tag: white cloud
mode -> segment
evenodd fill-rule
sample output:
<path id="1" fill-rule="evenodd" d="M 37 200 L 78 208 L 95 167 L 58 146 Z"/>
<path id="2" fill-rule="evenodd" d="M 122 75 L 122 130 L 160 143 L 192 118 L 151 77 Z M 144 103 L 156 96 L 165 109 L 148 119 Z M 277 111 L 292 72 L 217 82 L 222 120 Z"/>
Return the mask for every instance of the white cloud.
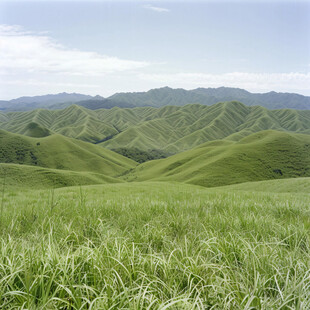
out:
<path id="1" fill-rule="evenodd" d="M 70 49 L 58 43 L 45 34 L 26 31 L 21 27 L 17 25 L 0 25 L 0 73 L 14 75 L 40 73 L 50 73 L 66 75 L 94 76 L 98 76 L 121 71 L 134 70 L 146 67 L 149 63 L 142 61 L 129 60 L 111 56 L 103 55 L 95 52 L 81 51 L 77 49 Z"/>
<path id="2" fill-rule="evenodd" d="M 48 33 L 28 31 L 17 25 L 0 25 L 0 99 L 10 99 L 25 95 L 37 95 L 46 93 L 69 92 L 81 92 L 91 94 L 111 95 L 116 92 L 127 91 L 142 91 L 157 87 L 166 86 L 189 89 L 200 87 L 215 87 L 226 86 L 243 88 L 255 92 L 264 92 L 273 90 L 287 92 L 297 92 L 309 95 L 310 73 L 256 73 L 236 72 L 220 74 L 214 74 L 202 72 L 184 73 L 186 72 L 172 73 L 168 70 L 171 64 L 163 62 L 150 62 L 122 59 L 93 52 L 67 48 L 52 39 Z M 159 70 L 166 70 L 165 73 L 158 74 Z"/>
<path id="3" fill-rule="evenodd" d="M 170 12 L 170 10 L 166 8 L 154 6 L 149 4 L 147 5 L 142 6 L 146 9 L 149 9 L 155 11 L 155 12 L 164 13 Z"/>
<path id="4" fill-rule="evenodd" d="M 64 88 L 70 87 L 68 88 L 77 87 L 81 87 L 86 89 L 90 88 L 100 88 L 100 85 L 95 84 L 83 83 L 76 83 L 58 82 L 54 82 L 42 81 L 34 79 L 30 79 L 20 80 L 16 79 L 18 80 L 10 80 L 4 81 L 1 83 L 7 86 L 19 86 L 17 87 L 25 86 L 29 86 L 40 87 L 44 86 L 51 87 L 49 86 L 58 87 L 66 87 Z"/>
<path id="5" fill-rule="evenodd" d="M 156 74 L 140 74 L 139 76 L 141 80 L 147 80 L 154 83 L 174 87 L 192 88 L 199 87 L 218 87 L 222 86 L 243 88 L 247 90 L 261 92 L 273 90 L 278 91 L 290 92 L 305 91 L 309 89 L 310 81 L 310 73 L 255 73 L 233 72 L 231 73 L 217 74 L 195 73 Z"/>

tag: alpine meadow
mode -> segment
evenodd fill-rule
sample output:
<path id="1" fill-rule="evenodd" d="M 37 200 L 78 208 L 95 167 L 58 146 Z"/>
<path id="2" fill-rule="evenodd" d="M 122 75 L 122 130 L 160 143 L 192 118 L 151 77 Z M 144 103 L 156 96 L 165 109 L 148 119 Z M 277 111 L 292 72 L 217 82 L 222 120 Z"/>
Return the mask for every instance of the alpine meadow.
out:
<path id="1" fill-rule="evenodd" d="M 4 0 L 0 2 L 0 310 L 51 310 L 310 310 L 310 5 L 309 1 L 207 0 L 184 1 L 168 0 L 44 0 L 40 1 Z"/>

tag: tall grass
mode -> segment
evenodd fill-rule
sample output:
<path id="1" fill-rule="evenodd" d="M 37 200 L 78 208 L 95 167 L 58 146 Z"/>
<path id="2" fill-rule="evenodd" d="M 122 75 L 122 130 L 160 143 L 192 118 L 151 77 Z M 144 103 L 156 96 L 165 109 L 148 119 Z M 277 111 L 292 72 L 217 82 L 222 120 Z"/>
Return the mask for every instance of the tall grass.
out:
<path id="1" fill-rule="evenodd" d="M 3 212 L 0 236 L 0 304 L 3 309 L 310 309 L 310 231 L 309 194 L 276 194 L 241 192 L 225 192 L 221 190 L 208 190 L 188 185 L 148 183 L 95 186 L 41 191 L 6 191 L 6 207 Z"/>
<path id="2" fill-rule="evenodd" d="M 1 199 L 0 216 L 0 222 L 1 224 L 3 214 L 4 206 L 5 193 L 6 181 L 6 172 L 4 168 L 2 168 L 3 174 L 2 180 L 3 179 L 1 194 Z"/>

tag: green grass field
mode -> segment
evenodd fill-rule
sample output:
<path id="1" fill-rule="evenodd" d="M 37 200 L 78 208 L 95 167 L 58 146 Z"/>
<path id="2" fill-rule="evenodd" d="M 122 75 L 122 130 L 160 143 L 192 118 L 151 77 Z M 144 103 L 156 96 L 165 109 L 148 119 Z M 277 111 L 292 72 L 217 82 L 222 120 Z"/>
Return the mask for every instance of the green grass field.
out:
<path id="1" fill-rule="evenodd" d="M 288 193 L 301 193 L 310 194 L 310 177 L 306 178 L 298 178 L 275 180 L 242 183 L 233 185 L 219 187 L 218 189 L 227 190 L 232 190 L 251 191 L 255 192 Z"/>
<path id="2" fill-rule="evenodd" d="M 310 117 L 309 111 L 270 110 L 260 107 L 247 107 L 237 101 L 206 106 L 198 105 L 135 108 L 131 109 L 90 110 L 76 106 L 53 111 L 39 109 L 35 111 L 0 113 L 0 158 L 0 309 L 70 310 L 87 309 L 209 310 L 277 310 L 310 309 Z M 161 157 L 173 153 L 178 153 L 169 157 L 137 164 L 152 155 Z M 104 147 L 115 148 L 120 155 Z"/>
<path id="3" fill-rule="evenodd" d="M 254 192 L 252 183 L 216 189 L 209 189 L 188 184 L 152 182 L 112 184 L 39 190 L 5 188 L 0 198 L 0 309 L 9 309 L 310 309 L 310 219 L 309 215 L 310 195 L 304 191 L 303 180 L 309 187 L 309 178 L 299 180 L 276 180 L 273 191 L 284 182 L 284 187 L 295 188 L 295 193 L 278 193 Z M 272 181 L 256 183 L 254 190 L 269 188 Z"/>

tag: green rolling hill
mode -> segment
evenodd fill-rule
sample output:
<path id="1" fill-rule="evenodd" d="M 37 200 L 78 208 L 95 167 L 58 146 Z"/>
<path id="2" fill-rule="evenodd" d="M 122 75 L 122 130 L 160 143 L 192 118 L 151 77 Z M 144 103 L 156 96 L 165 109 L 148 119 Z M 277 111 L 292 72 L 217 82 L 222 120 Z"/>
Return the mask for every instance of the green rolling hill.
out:
<path id="1" fill-rule="evenodd" d="M 120 174 L 134 167 L 137 163 L 116 153 L 96 145 L 54 134 L 43 138 L 33 138 L 11 133 L 1 130 L 0 133 L 0 163 L 30 165 L 53 169 L 59 169 L 83 172 L 90 172 L 107 176 L 112 176 Z"/>
<path id="2" fill-rule="evenodd" d="M 29 132 L 29 123 L 35 123 L 40 135 L 47 130 L 51 133 L 57 133 L 69 137 L 99 144 L 110 149 L 126 148 L 146 150 L 160 150 L 170 154 L 188 150 L 206 142 L 226 138 L 233 141 L 237 141 L 246 136 L 262 130 L 276 130 L 310 134 L 310 110 L 301 111 L 288 109 L 276 110 L 271 110 L 258 106 L 249 107 L 239 102 L 226 102 L 207 106 L 195 104 L 178 107 L 174 106 L 167 106 L 160 108 L 146 107 L 127 109 L 116 108 L 110 109 L 91 110 L 75 105 L 62 110 L 46 110 L 40 109 L 32 111 L 0 113 L 0 129 L 16 133 L 33 136 L 33 132 Z"/>
<path id="3" fill-rule="evenodd" d="M 147 180 L 184 182 L 203 186 L 212 187 L 246 182 L 285 178 L 306 177 L 310 176 L 310 135 L 293 134 L 269 130 L 270 131 L 262 131 L 248 136 L 238 141 L 223 140 L 205 143 L 194 149 L 181 153 L 175 155 L 165 159 L 151 161 L 140 165 L 135 169 L 129 173 L 123 176 L 124 180 L 131 181 L 143 181 Z"/>
<path id="4" fill-rule="evenodd" d="M 108 148 L 115 149 L 119 147 L 136 148 L 144 150 L 155 149 L 159 149 L 169 153 L 176 153 L 193 148 L 205 142 L 226 138 L 233 140 L 238 140 L 252 133 L 270 129 L 282 131 L 289 131 L 310 134 L 310 114 L 308 111 L 286 110 L 268 110 L 259 106 L 252 107 L 248 107 L 238 102 L 230 102 L 228 103 L 219 103 L 209 107 L 201 105 L 189 105 L 182 107 L 176 107 L 170 106 L 159 109 L 146 117 L 144 121 L 128 127 L 112 138 L 102 143 L 102 145 Z"/>
<path id="5" fill-rule="evenodd" d="M 1 184 L 5 184 L 5 188 L 8 187 L 17 188 L 15 187 L 34 189 L 40 189 L 61 187 L 86 185 L 110 183 L 120 183 L 122 180 L 107 176 L 102 174 L 89 172 L 82 172 L 67 170 L 51 169 L 28 165 L 12 164 L 8 164 L 0 163 L 0 180 Z"/>
<path id="6" fill-rule="evenodd" d="M 26 186 L 55 187 L 76 185 L 97 184 L 111 182 L 136 181 L 156 181 L 183 182 L 208 187 L 214 187 L 256 181 L 295 178 L 303 179 L 310 176 L 310 135 L 290 133 L 271 130 L 262 131 L 237 139 L 223 139 L 204 143 L 193 149 L 179 153 L 168 158 L 150 161 L 139 165 L 134 161 L 100 146 L 54 134 L 39 138 L 29 137 L 0 130 L 0 161 L 1 165 L 0 178 L 6 176 L 8 185 Z M 269 185 L 238 185 L 234 189 L 255 190 L 259 188 L 266 191 Z M 292 181 L 292 188 L 301 187 L 302 182 Z M 290 186 L 288 182 L 284 184 L 284 180 L 282 191 L 287 190 Z M 270 187 L 275 191 L 276 183 L 270 183 Z"/>
<path id="7" fill-rule="evenodd" d="M 34 137 L 38 138 L 48 136 L 51 134 L 49 130 L 38 124 L 34 122 L 30 122 L 32 123 L 27 124 L 23 133 L 23 134 L 27 136 Z"/>
<path id="8" fill-rule="evenodd" d="M 250 182 L 238 184 L 219 187 L 219 189 L 226 191 L 233 190 L 231 191 L 239 190 L 244 191 L 261 192 L 268 193 L 266 192 L 275 193 L 297 193 L 310 195 L 310 177 L 303 178 L 280 179 L 254 182 Z"/>

